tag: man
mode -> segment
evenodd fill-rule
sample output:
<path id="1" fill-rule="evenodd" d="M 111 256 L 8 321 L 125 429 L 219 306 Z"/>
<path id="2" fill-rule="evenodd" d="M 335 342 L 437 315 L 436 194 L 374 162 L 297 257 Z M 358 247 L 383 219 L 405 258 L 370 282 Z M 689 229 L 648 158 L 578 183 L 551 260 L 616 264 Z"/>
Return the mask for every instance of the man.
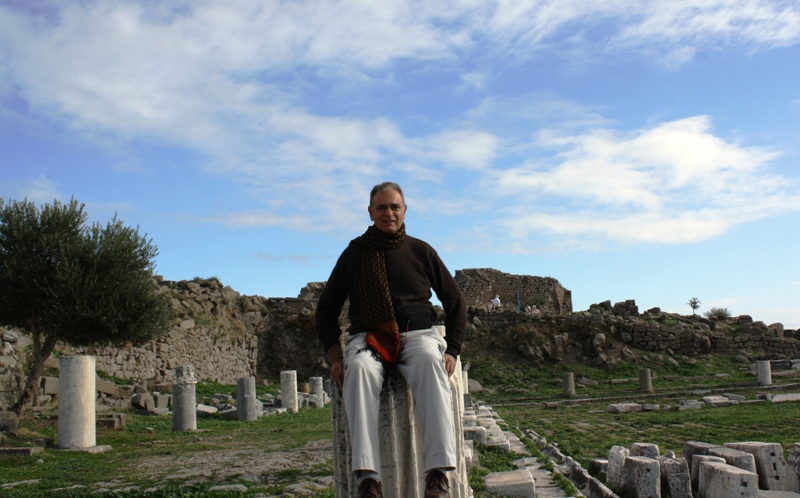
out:
<path id="1" fill-rule="evenodd" d="M 500 295 L 495 295 L 495 296 L 491 301 L 491 310 L 499 310 L 501 303 L 499 296 Z"/>
<path id="2" fill-rule="evenodd" d="M 423 241 L 406 235 L 404 221 L 407 208 L 401 187 L 386 181 L 372 188 L 368 212 L 373 223 L 363 235 L 353 240 L 339 258 L 319 300 L 316 313 L 316 324 L 319 337 L 329 356 L 332 377 L 342 390 L 352 446 L 352 469 L 359 483 L 359 498 L 381 497 L 378 427 L 379 400 L 386 368 L 397 367 L 411 388 L 424 437 L 423 455 L 426 473 L 426 497 L 449 497 L 449 483 L 446 473 L 456 467 L 456 445 L 450 399 L 449 376 L 453 374 L 463 341 L 466 324 L 466 304 L 459 288 L 433 248 Z M 431 328 L 436 315 L 430 300 L 432 288 L 445 309 L 446 339 Z M 350 298 L 349 326 L 344 355 L 339 342 L 340 331 L 338 320 L 344 301 Z"/>

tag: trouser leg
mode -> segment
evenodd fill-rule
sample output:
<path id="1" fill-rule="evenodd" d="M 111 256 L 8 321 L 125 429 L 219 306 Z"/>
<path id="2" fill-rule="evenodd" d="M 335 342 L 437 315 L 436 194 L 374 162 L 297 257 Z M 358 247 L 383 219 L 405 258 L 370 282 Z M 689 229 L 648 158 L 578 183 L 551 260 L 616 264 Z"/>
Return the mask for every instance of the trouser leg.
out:
<path id="1" fill-rule="evenodd" d="M 412 331 L 407 334 L 398 367 L 411 388 L 416 404 L 417 414 L 422 424 L 424 443 L 423 456 L 426 471 L 436 468 L 454 469 L 456 465 L 456 444 L 452 414 L 449 378 L 445 369 L 443 359 L 446 343 L 439 333 L 431 329 L 420 331 Z"/>
<path id="2" fill-rule="evenodd" d="M 352 471 L 367 470 L 379 472 L 380 464 L 378 422 L 381 390 L 384 379 L 383 367 L 366 348 L 366 333 L 348 337 L 344 356 L 345 370 L 342 396 L 343 395 L 348 422 L 352 452 Z"/>

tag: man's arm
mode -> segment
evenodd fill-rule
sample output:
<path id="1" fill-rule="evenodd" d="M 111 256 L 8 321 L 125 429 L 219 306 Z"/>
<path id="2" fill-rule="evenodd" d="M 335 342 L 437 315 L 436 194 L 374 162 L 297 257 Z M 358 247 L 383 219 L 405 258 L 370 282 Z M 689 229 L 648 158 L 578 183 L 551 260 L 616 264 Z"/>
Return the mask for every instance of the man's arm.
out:
<path id="1" fill-rule="evenodd" d="M 341 335 L 341 330 L 339 326 L 339 317 L 344 303 L 348 295 L 347 280 L 346 276 L 347 270 L 347 258 L 348 250 L 346 249 L 342 254 L 336 264 L 317 303 L 316 316 L 316 327 L 319 338 L 327 354 L 331 368 L 331 375 L 341 389 L 343 377 L 343 356 L 339 340 Z"/>
<path id="2" fill-rule="evenodd" d="M 341 391 L 343 387 L 344 370 L 343 361 L 343 356 L 341 346 L 338 343 L 329 348 L 327 353 L 331 367 L 331 376 L 338 385 Z"/>

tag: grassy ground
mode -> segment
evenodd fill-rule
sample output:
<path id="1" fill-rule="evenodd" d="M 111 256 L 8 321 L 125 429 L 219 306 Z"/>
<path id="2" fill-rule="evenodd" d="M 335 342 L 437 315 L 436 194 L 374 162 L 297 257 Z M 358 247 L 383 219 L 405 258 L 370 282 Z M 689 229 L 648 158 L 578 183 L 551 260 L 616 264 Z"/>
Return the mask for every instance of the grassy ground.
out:
<path id="1" fill-rule="evenodd" d="M 766 403 L 676 411 L 679 399 L 700 399 L 704 394 L 691 391 L 704 390 L 734 391 L 752 399 L 758 388 L 736 388 L 733 384 L 756 380 L 749 371 L 730 356 L 702 357 L 692 364 L 680 358 L 677 365 L 652 353 L 611 371 L 575 365 L 559 365 L 535 370 L 520 362 L 496 362 L 490 359 L 471 358 L 470 378 L 480 381 L 488 391 L 473 397 L 489 402 L 511 427 L 534 429 L 586 467 L 593 457 L 606 456 L 611 446 L 644 442 L 657 443 L 663 453 L 671 449 L 680 455 L 684 441 L 696 440 L 714 443 L 755 440 L 781 443 L 786 450 L 800 440 L 800 407 L 798 403 Z M 202 496 L 211 483 L 185 485 L 185 481 L 155 480 L 141 469 L 156 458 L 161 466 L 208 451 L 257 450 L 266 454 L 305 447 L 307 442 L 332 439 L 330 407 L 322 409 L 302 409 L 298 414 L 267 417 L 254 422 L 242 422 L 215 417 L 198 419 L 199 433 L 172 433 L 170 417 L 147 417 L 130 414 L 127 428 L 119 432 L 98 428 L 97 444 L 114 446 L 112 451 L 96 455 L 49 449 L 30 457 L 0 458 L 0 484 L 39 478 L 37 485 L 0 490 L 0 497 L 25 498 L 50 495 L 49 489 L 114 481 L 140 486 L 142 490 L 117 493 L 120 497 Z M 333 475 L 331 460 L 310 467 L 303 465 L 278 471 L 256 483 L 233 476 L 215 484 L 246 483 L 249 491 L 228 496 L 252 496 L 256 493 L 279 494 L 284 486 L 308 477 Z M 482 490 L 481 477 L 491 471 L 507 470 L 518 455 L 497 454 L 488 448 L 482 448 L 481 467 L 474 469 L 470 478 L 478 498 L 491 496 Z M 584 376 L 599 383 L 578 389 L 578 398 L 596 401 L 560 405 L 554 410 L 545 408 L 543 401 L 562 400 L 561 389 L 554 383 L 565 372 L 574 372 L 576 381 Z M 38 417 L 28 416 L 20 422 L 20 434 L 25 437 L 57 437 L 55 411 Z M 626 414 L 608 414 L 606 406 L 618 399 L 672 405 L 674 409 Z M 638 369 L 647 366 L 656 372 L 654 398 L 638 392 Z M 198 383 L 198 400 L 215 393 L 235 394 L 235 387 L 209 383 Z M 94 487 L 59 492 L 53 496 L 85 497 L 92 493 Z M 775 384 L 799 382 L 800 378 L 774 377 Z M 332 488 L 316 492 L 316 498 L 332 496 Z M 162 485 L 158 491 L 144 495 L 143 489 Z M 259 387 L 260 392 L 275 392 L 275 387 Z M 610 383 L 611 379 L 633 379 L 625 383 Z"/>
<path id="2" fill-rule="evenodd" d="M 127 429 L 116 431 L 98 428 L 97 445 L 112 445 L 113 451 L 96 454 L 49 449 L 29 457 L 0 458 L 0 484 L 35 479 L 41 482 L 34 486 L 24 486 L 0 491 L 0 496 L 22 497 L 45 496 L 46 490 L 102 482 L 121 481 L 145 488 L 169 484 L 162 480 L 154 481 L 141 472 L 139 462 L 147 458 L 162 456 L 178 458 L 204 451 L 261 449 L 268 453 L 303 447 L 306 443 L 331 438 L 331 413 L 328 407 L 321 409 L 301 409 L 298 414 L 265 417 L 253 422 L 245 422 L 224 419 L 220 417 L 198 418 L 198 433 L 172 432 L 170 417 L 148 417 L 130 414 Z M 250 493 L 236 496 L 252 496 L 255 492 L 276 493 L 280 491 L 282 477 L 285 482 L 298 479 L 300 473 L 308 476 L 332 474 L 332 467 L 328 465 L 321 468 L 287 469 L 284 475 L 270 476 L 270 481 L 259 486 L 249 482 Z M 43 418 L 26 417 L 21 424 L 20 435 L 26 437 L 57 437 L 57 423 L 51 415 Z M 86 496 L 94 489 L 62 492 L 57 496 Z M 168 490 L 150 496 L 194 496 L 190 494 L 176 494 Z M 209 485 L 200 485 L 180 491 L 188 493 L 205 489 Z M 184 482 L 176 482 L 172 487 L 176 489 Z M 23 443 L 11 440 L 10 445 Z M 235 478 L 224 484 L 238 482 Z M 120 496 L 138 496 L 134 493 Z"/>
<path id="3" fill-rule="evenodd" d="M 765 392 L 765 388 L 741 386 L 756 380 L 748 367 L 734 361 L 733 355 L 704 356 L 691 364 L 681 358 L 676 365 L 655 354 L 646 354 L 635 361 L 612 370 L 595 369 L 581 365 L 559 365 L 533 370 L 519 363 L 508 363 L 492 366 L 490 360 L 474 360 L 469 378 L 478 379 L 490 390 L 486 395 L 480 395 L 512 426 L 532 429 L 552 442 L 557 442 L 564 453 L 574 458 L 586 467 L 593 457 L 606 457 L 612 445 L 630 446 L 634 442 L 658 443 L 662 453 L 672 449 L 679 456 L 686 441 L 703 441 L 718 444 L 736 441 L 760 441 L 781 443 L 788 456 L 795 442 L 800 442 L 800 408 L 797 403 L 762 403 L 678 411 L 677 406 L 682 399 L 701 399 L 705 395 L 733 392 L 752 400 L 757 392 Z M 561 388 L 554 383 L 564 372 L 574 372 L 576 383 L 582 376 L 594 380 L 597 384 L 577 389 L 577 396 L 570 400 L 563 397 Z M 659 403 L 661 410 L 626 414 L 607 413 L 607 405 L 616 402 Z M 650 396 L 638 391 L 638 370 L 645 367 L 650 368 L 657 374 L 652 384 L 657 391 Z M 795 385 L 789 390 L 800 391 L 800 376 L 782 377 L 774 376 L 774 386 Z M 562 401 L 555 410 L 546 408 L 545 401 Z M 612 379 L 630 379 L 623 383 L 611 383 Z"/>

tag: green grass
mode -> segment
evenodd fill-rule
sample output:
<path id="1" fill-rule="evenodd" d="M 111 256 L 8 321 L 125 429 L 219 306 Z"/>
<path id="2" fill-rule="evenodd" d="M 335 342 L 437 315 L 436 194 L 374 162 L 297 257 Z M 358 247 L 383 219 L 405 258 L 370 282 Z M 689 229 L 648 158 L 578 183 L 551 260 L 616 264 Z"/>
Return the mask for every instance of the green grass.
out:
<path id="1" fill-rule="evenodd" d="M 308 441 L 331 439 L 331 416 L 330 407 L 319 409 L 301 409 L 298 414 L 270 416 L 251 422 L 224 419 L 220 417 L 198 418 L 198 433 L 172 432 L 170 417 L 148 417 L 130 414 L 126 430 L 115 431 L 98 428 L 97 445 L 112 445 L 113 450 L 98 454 L 48 449 L 29 457 L 0 458 L 0 484 L 35 479 L 41 479 L 37 485 L 2 490 L 2 496 L 19 497 L 44 496 L 49 489 L 112 481 L 117 479 L 146 488 L 170 483 L 154 481 L 137 469 L 137 462 L 141 459 L 157 456 L 187 456 L 197 452 L 221 449 L 262 449 L 266 451 L 281 451 L 303 447 Z M 57 437 L 57 424 L 49 415 L 42 418 L 24 418 L 20 425 L 19 435 L 27 437 Z M 253 492 L 280 493 L 282 486 L 253 483 L 245 483 Z M 302 468 L 302 475 L 332 475 L 331 464 L 315 469 Z M 149 496 L 201 496 L 189 494 L 192 490 L 175 490 L 170 488 L 162 494 Z M 273 476 L 278 483 L 301 473 L 288 469 L 281 475 Z M 78 490 L 57 496 L 85 496 Z M 140 496 L 134 493 L 118 496 Z M 18 440 L 10 444 L 23 445 Z"/>
<path id="2" fill-rule="evenodd" d="M 743 405 L 695 410 L 678 410 L 615 414 L 608 413 L 606 409 L 607 404 L 563 405 L 557 410 L 546 410 L 540 407 L 511 407 L 495 408 L 507 423 L 532 429 L 552 442 L 558 442 L 562 452 L 587 467 L 590 460 L 597 457 L 605 458 L 613 444 L 629 447 L 636 442 L 645 442 L 658 444 L 662 454 L 670 450 L 680 456 L 685 441 L 702 441 L 721 445 L 726 442 L 743 441 L 779 442 L 785 450 L 790 450 L 795 442 L 800 441 L 800 412 L 797 403 Z"/>
<path id="3" fill-rule="evenodd" d="M 573 372 L 576 384 L 582 376 L 597 381 L 597 385 L 580 388 L 577 392 L 578 397 L 618 396 L 625 392 L 638 389 L 638 371 L 643 368 L 650 368 L 656 375 L 652 385 L 657 389 L 675 389 L 690 386 L 709 388 L 731 386 L 735 383 L 756 380 L 743 365 L 734 361 L 734 355 L 718 355 L 695 359 L 694 364 L 677 357 L 677 365 L 669 362 L 666 355 L 654 353 L 642 353 L 640 357 L 628 363 L 619 364 L 612 370 L 593 368 L 585 365 L 562 364 L 533 368 L 524 361 L 500 362 L 491 357 L 468 358 L 471 364 L 469 377 L 480 382 L 489 391 L 479 394 L 480 398 L 490 402 L 539 397 L 559 398 L 563 390 L 555 384 L 566 373 Z M 611 384 L 611 379 L 630 379 L 627 383 Z"/>

